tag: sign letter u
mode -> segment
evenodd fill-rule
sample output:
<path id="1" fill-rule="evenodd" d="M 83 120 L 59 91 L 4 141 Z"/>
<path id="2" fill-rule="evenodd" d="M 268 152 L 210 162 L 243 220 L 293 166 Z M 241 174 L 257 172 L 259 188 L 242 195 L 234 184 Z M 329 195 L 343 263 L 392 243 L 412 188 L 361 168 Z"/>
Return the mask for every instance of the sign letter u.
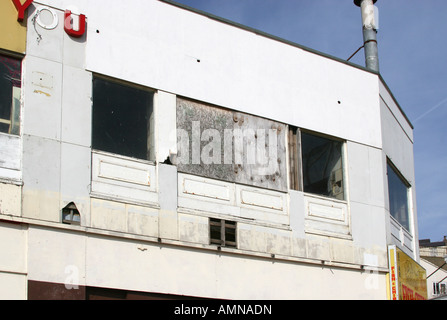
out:
<path id="1" fill-rule="evenodd" d="M 86 18 L 84 14 L 79 15 L 79 29 L 77 30 L 73 30 L 72 14 L 70 10 L 66 10 L 65 12 L 64 19 L 64 29 L 67 34 L 73 37 L 79 38 L 80 37 L 85 33 L 86 27 Z"/>

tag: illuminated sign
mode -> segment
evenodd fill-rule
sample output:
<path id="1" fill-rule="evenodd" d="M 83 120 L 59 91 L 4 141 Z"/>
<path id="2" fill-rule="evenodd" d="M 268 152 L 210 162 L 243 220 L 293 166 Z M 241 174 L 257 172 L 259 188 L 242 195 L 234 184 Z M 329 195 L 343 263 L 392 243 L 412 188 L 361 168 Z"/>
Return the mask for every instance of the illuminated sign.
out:
<path id="1" fill-rule="evenodd" d="M 427 300 L 426 271 L 415 261 L 401 250 L 395 246 L 389 246 L 389 266 L 390 300 Z"/>

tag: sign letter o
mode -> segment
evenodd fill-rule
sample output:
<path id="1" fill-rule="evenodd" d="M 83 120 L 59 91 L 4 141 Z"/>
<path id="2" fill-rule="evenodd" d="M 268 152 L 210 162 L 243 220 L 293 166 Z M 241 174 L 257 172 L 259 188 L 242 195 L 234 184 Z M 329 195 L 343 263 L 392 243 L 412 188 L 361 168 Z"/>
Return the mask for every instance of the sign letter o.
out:
<path id="1" fill-rule="evenodd" d="M 59 22 L 57 14 L 53 9 L 49 8 L 41 8 L 43 9 L 39 9 L 36 14 L 36 23 L 41 27 L 47 30 L 51 30 L 56 28 Z M 52 22 L 51 24 L 47 24 L 43 23 L 41 19 L 41 15 L 42 11 L 48 11 L 52 16 Z"/>

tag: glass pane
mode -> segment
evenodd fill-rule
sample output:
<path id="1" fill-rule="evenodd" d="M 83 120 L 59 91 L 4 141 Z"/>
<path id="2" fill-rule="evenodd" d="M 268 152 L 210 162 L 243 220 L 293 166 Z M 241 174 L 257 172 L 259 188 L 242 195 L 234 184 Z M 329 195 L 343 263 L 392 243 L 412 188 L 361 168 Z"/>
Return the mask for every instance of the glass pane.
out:
<path id="1" fill-rule="evenodd" d="M 19 135 L 20 133 L 20 101 L 21 89 L 17 87 L 13 87 L 13 95 L 12 108 L 11 121 L 10 134 Z"/>
<path id="2" fill-rule="evenodd" d="M 234 228 L 226 228 L 225 231 L 225 241 L 234 242 L 236 241 L 236 229 Z"/>
<path id="3" fill-rule="evenodd" d="M 21 88 L 21 61 L 19 60 L 3 56 L 0 56 L 0 119 L 11 121 L 13 101 L 13 94 L 14 88 Z M 10 127 L 9 125 L 0 125 L 0 132 L 9 133 Z M 17 118 L 17 115 L 14 117 Z"/>
<path id="4" fill-rule="evenodd" d="M 8 133 L 9 131 L 9 129 L 10 125 L 9 124 L 0 122 L 0 132 Z"/>
<path id="5" fill-rule="evenodd" d="M 152 92 L 125 85 L 118 83 L 96 78 L 93 82 L 93 112 L 92 145 L 94 149 L 105 151 L 131 157 L 142 159 L 149 159 L 148 151 L 149 123 L 152 112 Z"/>
<path id="6" fill-rule="evenodd" d="M 221 242 L 222 237 L 221 236 L 221 221 L 218 219 L 212 219 L 211 217 L 210 222 L 210 237 L 211 243 L 216 243 L 220 244 Z"/>
<path id="7" fill-rule="evenodd" d="M 80 223 L 80 214 L 78 213 L 74 213 L 72 219 L 72 221 L 76 223 Z"/>
<path id="8" fill-rule="evenodd" d="M 342 155 L 342 150 L 343 142 L 332 140 L 318 136 L 313 135 L 306 133 L 301 133 L 302 146 L 303 180 L 304 192 L 312 193 L 325 196 L 336 198 L 340 200 L 344 200 L 343 172 Z"/>
<path id="9" fill-rule="evenodd" d="M 62 213 L 62 217 L 63 221 L 68 221 L 72 220 L 72 214 L 70 210 L 66 210 L 64 209 Z"/>
<path id="10" fill-rule="evenodd" d="M 391 216 L 395 218 L 405 229 L 409 230 L 408 200 L 408 186 L 395 171 L 389 164 L 387 165 L 388 181 L 390 212 Z"/>

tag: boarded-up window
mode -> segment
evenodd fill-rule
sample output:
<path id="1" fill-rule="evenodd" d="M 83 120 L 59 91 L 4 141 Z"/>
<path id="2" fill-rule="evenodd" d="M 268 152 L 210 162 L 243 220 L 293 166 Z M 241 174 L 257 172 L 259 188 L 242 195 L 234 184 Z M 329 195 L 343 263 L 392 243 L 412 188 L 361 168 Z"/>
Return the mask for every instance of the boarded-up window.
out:
<path id="1" fill-rule="evenodd" d="M 179 98 L 177 102 L 177 138 L 178 154 L 175 162 L 180 172 L 192 174 L 225 181 L 251 185 L 281 191 L 287 191 L 286 148 L 286 125 L 259 117 Z"/>
<path id="2" fill-rule="evenodd" d="M 152 136 L 150 133 L 153 112 L 153 93 L 147 89 L 120 82 L 112 81 L 102 78 L 94 78 L 93 83 L 93 108 L 92 147 L 95 149 L 140 159 L 152 160 L 153 156 L 151 152 Z"/>
<path id="3" fill-rule="evenodd" d="M 4 56 L 0 56 L 0 132 L 17 135 L 20 134 L 20 107 L 21 85 L 21 62 L 20 60 Z"/>

